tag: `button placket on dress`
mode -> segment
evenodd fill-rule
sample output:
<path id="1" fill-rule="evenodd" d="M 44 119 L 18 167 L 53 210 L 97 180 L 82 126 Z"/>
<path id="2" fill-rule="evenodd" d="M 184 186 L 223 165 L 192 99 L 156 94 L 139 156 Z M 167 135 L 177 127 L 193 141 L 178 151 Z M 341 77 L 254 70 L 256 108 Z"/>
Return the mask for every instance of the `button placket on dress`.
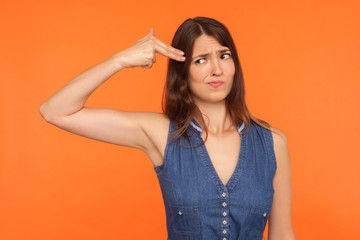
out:
<path id="1" fill-rule="evenodd" d="M 241 138 L 240 153 L 238 159 L 237 164 L 231 177 L 226 185 L 223 184 L 220 179 L 212 163 L 209 155 L 205 146 L 206 145 L 201 145 L 198 151 L 210 176 L 214 181 L 215 185 L 220 193 L 220 221 L 220 240 L 230 240 L 229 211 L 229 192 L 235 187 L 236 183 L 240 177 L 242 170 L 244 162 L 243 158 L 244 154 L 243 152 L 245 148 L 245 141 Z M 197 140 L 196 144 L 201 144 L 202 139 L 201 136 L 202 130 L 196 121 L 192 121 L 190 124 L 198 133 L 196 139 Z M 244 122 L 242 125 L 237 128 L 239 134 L 242 136 L 242 131 L 245 126 Z"/>
<path id="2" fill-rule="evenodd" d="M 221 216 L 220 220 L 221 240 L 225 240 L 230 239 L 229 224 L 229 209 L 228 200 L 229 200 L 227 191 L 225 189 L 220 196 L 221 206 Z"/>

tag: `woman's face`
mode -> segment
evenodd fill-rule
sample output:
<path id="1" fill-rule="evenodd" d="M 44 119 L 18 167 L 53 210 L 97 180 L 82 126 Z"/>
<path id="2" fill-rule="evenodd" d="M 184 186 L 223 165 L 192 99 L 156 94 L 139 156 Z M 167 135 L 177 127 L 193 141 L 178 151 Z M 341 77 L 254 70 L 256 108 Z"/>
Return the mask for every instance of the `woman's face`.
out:
<path id="1" fill-rule="evenodd" d="M 204 102 L 210 102 L 212 103 L 224 101 L 231 89 L 235 72 L 235 67 L 230 50 L 226 47 L 221 45 L 215 38 L 203 34 L 195 40 L 193 50 L 193 56 L 191 60 L 189 71 L 189 85 L 193 98 L 197 104 Z"/>

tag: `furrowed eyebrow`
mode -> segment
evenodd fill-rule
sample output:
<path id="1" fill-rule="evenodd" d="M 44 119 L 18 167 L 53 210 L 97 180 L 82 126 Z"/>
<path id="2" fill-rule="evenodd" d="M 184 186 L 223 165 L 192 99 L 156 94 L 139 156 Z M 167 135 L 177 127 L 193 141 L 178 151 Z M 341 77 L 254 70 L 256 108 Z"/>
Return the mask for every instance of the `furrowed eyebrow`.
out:
<path id="1" fill-rule="evenodd" d="M 218 50 L 217 53 L 223 53 L 230 52 L 230 49 L 221 49 L 223 50 Z"/>
<path id="2" fill-rule="evenodd" d="M 196 59 L 194 58 L 199 58 L 199 57 L 201 58 L 206 57 L 210 55 L 210 53 L 206 53 L 204 54 L 203 54 L 193 57 L 192 60 Z M 230 49 L 226 48 L 227 49 L 221 49 L 216 52 L 219 53 L 221 54 L 222 53 L 230 52 Z"/>

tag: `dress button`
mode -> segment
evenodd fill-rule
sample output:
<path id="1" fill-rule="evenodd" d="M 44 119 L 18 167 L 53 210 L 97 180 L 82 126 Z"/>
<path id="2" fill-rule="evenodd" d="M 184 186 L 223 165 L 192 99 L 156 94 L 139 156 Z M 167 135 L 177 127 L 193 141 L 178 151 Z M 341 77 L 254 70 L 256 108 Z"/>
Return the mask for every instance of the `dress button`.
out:
<path id="1" fill-rule="evenodd" d="M 264 213 L 263 216 L 266 217 L 267 213 Z"/>
<path id="2" fill-rule="evenodd" d="M 226 207 L 227 203 L 226 205 L 226 202 L 223 202 L 222 206 L 223 204 L 223 207 Z"/>
<path id="3" fill-rule="evenodd" d="M 225 219 L 223 222 L 224 226 L 227 222 Z"/>
<path id="4" fill-rule="evenodd" d="M 227 232 L 224 228 L 223 233 L 223 234 L 227 234 L 225 233 Z"/>
<path id="5" fill-rule="evenodd" d="M 227 214 L 224 210 L 223 215 L 224 216 L 228 215 Z"/>
<path id="6" fill-rule="evenodd" d="M 179 210 L 178 215 L 182 215 L 182 212 L 180 211 Z"/>
<path id="7" fill-rule="evenodd" d="M 226 197 L 226 193 L 224 191 L 222 194 L 223 197 Z"/>

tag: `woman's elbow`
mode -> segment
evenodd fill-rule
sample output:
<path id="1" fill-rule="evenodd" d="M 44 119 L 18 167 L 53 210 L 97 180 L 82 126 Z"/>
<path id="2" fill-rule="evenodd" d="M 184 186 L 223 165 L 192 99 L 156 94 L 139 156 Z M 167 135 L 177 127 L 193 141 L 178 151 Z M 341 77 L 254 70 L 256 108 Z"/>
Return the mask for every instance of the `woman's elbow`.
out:
<path id="1" fill-rule="evenodd" d="M 45 121 L 50 122 L 51 122 L 52 117 L 51 116 L 49 113 L 49 112 L 46 106 L 46 103 L 42 103 L 39 108 L 39 112 L 43 119 L 45 119 Z"/>

